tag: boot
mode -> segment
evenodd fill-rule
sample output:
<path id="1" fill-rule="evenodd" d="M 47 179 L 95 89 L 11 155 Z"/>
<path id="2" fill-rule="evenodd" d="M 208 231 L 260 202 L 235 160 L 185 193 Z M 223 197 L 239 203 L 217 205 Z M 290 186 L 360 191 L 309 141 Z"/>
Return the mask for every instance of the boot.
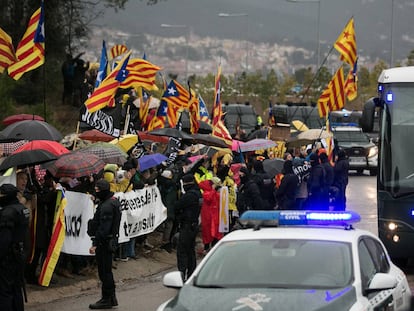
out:
<path id="1" fill-rule="evenodd" d="M 114 307 L 118 306 L 118 302 L 115 294 L 114 293 L 111 297 L 111 303 L 113 307 Z"/>
<path id="2" fill-rule="evenodd" d="M 110 298 L 103 298 L 101 299 L 95 303 L 94 304 L 90 304 L 89 307 L 91 309 L 108 309 L 112 308 L 113 304 L 112 303 L 112 299 Z"/>

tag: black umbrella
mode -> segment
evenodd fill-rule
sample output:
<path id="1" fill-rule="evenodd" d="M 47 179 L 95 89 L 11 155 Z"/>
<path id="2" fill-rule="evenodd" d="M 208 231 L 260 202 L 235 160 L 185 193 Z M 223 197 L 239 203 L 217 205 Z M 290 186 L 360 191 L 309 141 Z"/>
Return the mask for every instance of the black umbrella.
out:
<path id="1" fill-rule="evenodd" d="M 210 146 L 213 146 L 223 148 L 229 148 L 229 147 L 224 140 L 214 136 L 207 134 L 192 134 L 191 141 L 194 143 L 198 143 Z M 186 139 L 183 141 L 187 141 Z"/>
<path id="2" fill-rule="evenodd" d="M 42 149 L 34 149 L 32 150 L 27 150 L 19 152 L 20 153 L 13 154 L 5 158 L 5 160 L 1 163 L 0 167 L 0 171 L 4 171 L 12 167 L 16 167 L 20 168 L 48 162 L 58 159 L 54 154 Z"/>
<path id="3" fill-rule="evenodd" d="M 164 136 L 178 138 L 189 140 L 192 140 L 192 136 L 191 135 L 186 133 L 183 131 L 176 128 L 160 128 L 148 132 L 148 134 L 160 136 Z"/>
<path id="4" fill-rule="evenodd" d="M 268 138 L 268 129 L 266 128 L 264 129 L 259 129 L 252 132 L 247 136 L 246 141 L 247 141 L 259 138 L 265 139 Z"/>
<path id="5" fill-rule="evenodd" d="M 282 172 L 283 166 L 285 161 L 283 159 L 277 158 L 273 158 L 275 159 L 265 159 L 263 162 L 263 167 L 266 173 L 267 172 L 272 178 L 276 175 Z"/>
<path id="6" fill-rule="evenodd" d="M 8 126 L 0 132 L 0 139 L 8 141 L 29 140 L 45 140 L 60 141 L 63 137 L 61 133 L 53 126 L 47 122 L 36 120 L 24 120 L 12 124 Z"/>

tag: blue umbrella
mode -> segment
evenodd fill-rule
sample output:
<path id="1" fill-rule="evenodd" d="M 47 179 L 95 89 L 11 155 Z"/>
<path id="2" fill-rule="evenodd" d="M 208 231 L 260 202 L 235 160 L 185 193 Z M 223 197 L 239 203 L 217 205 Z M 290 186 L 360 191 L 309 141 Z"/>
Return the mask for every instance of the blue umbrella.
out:
<path id="1" fill-rule="evenodd" d="M 169 158 L 164 155 L 159 153 L 155 153 L 155 154 L 144 155 L 138 159 L 140 170 L 141 172 L 153 167 L 154 167 L 160 164 L 168 159 Z"/>

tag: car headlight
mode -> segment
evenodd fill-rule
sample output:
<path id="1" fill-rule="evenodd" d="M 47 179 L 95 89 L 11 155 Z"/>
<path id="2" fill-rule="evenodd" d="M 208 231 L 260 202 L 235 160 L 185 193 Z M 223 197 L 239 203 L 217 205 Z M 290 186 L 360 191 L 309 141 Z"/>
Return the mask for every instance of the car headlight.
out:
<path id="1" fill-rule="evenodd" d="M 370 148 L 368 153 L 368 157 L 372 157 L 377 155 L 378 153 L 378 148 L 379 147 L 375 146 Z"/>

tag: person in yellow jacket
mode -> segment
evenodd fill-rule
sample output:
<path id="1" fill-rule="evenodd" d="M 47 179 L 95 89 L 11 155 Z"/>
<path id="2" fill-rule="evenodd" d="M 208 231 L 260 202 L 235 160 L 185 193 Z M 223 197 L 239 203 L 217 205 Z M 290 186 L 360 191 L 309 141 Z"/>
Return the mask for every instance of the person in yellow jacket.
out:
<path id="1" fill-rule="evenodd" d="M 213 176 L 213 173 L 210 169 L 209 171 L 210 165 L 210 160 L 207 156 L 195 170 L 194 176 L 197 183 L 198 184 L 202 181 L 207 180 L 211 180 Z"/>

